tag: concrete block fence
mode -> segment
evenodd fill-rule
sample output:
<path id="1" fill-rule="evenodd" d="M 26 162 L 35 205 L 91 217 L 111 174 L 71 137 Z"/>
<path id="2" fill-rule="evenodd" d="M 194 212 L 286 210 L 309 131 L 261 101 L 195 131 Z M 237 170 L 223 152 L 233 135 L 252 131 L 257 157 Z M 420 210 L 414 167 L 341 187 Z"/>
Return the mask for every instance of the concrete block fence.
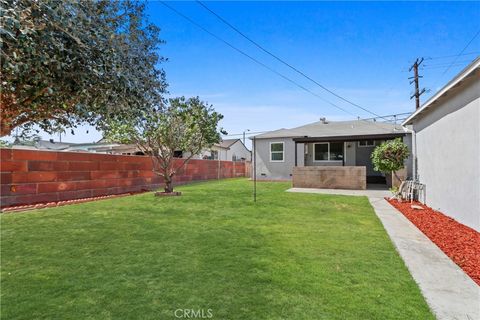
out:
<path id="1" fill-rule="evenodd" d="M 11 149 L 0 149 L 0 168 L 1 174 L 0 181 L 1 185 L 0 204 L 3 207 L 69 200 L 152 190 L 162 186 L 162 178 L 152 173 L 152 162 L 149 156 L 132 156 L 71 152 L 40 151 Z M 174 179 L 175 184 L 183 184 L 194 181 L 240 177 L 246 176 L 248 163 L 240 162 L 209 160 L 190 160 Z"/>

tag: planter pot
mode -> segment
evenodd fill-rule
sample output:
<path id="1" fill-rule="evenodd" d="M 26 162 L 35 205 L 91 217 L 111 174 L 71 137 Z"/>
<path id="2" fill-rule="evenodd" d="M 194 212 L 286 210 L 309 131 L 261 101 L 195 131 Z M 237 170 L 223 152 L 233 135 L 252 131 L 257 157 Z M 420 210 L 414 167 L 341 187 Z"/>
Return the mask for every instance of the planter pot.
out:
<path id="1" fill-rule="evenodd" d="M 155 196 L 163 197 L 170 196 L 179 196 L 183 193 L 179 192 L 155 192 Z"/>

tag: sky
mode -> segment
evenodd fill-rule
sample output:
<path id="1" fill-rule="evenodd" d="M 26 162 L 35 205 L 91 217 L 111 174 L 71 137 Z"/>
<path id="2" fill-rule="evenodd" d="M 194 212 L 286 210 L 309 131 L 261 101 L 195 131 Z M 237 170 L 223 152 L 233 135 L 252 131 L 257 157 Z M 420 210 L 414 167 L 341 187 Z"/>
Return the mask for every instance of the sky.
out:
<path id="1" fill-rule="evenodd" d="M 410 98 L 414 88 L 409 83 L 409 68 L 416 58 L 425 57 L 421 73 L 420 86 L 430 90 L 420 98 L 423 102 L 480 54 L 480 2 L 269 2 L 204 2 L 208 7 L 257 43 L 335 93 L 379 115 L 386 115 L 414 111 L 415 103 Z M 357 117 L 368 118 L 372 115 L 337 98 L 266 54 L 235 32 L 196 2 L 167 2 L 174 8 L 214 34 L 315 94 L 309 93 L 274 73 L 257 64 L 175 13 L 158 1 L 148 1 L 147 10 L 150 20 L 161 28 L 161 37 L 165 42 L 158 52 L 169 60 L 159 66 L 166 71 L 169 96 L 198 96 L 224 115 L 221 125 L 234 139 L 245 130 L 257 132 L 293 127 L 317 121 L 322 117 L 332 120 L 348 120 Z M 102 135 L 91 128 L 85 127 L 76 130 L 75 136 L 68 134 L 62 141 L 87 142 L 98 140 Z M 325 99 L 348 111 L 339 110 L 327 103 Z"/>

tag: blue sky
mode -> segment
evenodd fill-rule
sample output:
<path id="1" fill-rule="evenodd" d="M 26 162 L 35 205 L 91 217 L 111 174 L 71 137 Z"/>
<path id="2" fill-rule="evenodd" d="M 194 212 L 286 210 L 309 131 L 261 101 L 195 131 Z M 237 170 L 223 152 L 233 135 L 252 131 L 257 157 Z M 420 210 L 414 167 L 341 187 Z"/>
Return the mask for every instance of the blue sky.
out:
<path id="1" fill-rule="evenodd" d="M 207 6 L 264 47 L 304 72 L 325 86 L 348 99 L 381 115 L 413 111 L 415 102 L 409 99 L 412 89 L 408 79 L 408 68 L 418 56 L 427 58 L 420 86 L 433 90 L 422 97 L 423 102 L 480 53 L 480 35 L 471 43 L 464 53 L 477 53 L 458 57 L 457 62 L 447 73 L 442 74 L 455 57 L 428 60 L 429 58 L 457 55 L 480 29 L 480 2 L 265 2 L 205 2 Z M 170 96 L 199 96 L 210 103 L 225 116 L 222 125 L 230 134 L 240 133 L 244 130 L 263 131 L 296 126 L 315 121 L 324 116 L 331 120 L 352 119 L 352 115 L 342 112 L 256 64 L 174 13 L 157 1 L 148 2 L 149 18 L 162 29 L 161 36 L 166 42 L 159 52 L 170 60 L 160 66 L 166 70 Z M 372 116 L 332 96 L 259 50 L 195 2 L 169 2 L 170 5 L 225 40 L 305 87 L 360 117 Z M 82 127 L 74 136 L 65 136 L 64 141 L 93 141 L 101 135 L 90 129 L 87 135 Z"/>

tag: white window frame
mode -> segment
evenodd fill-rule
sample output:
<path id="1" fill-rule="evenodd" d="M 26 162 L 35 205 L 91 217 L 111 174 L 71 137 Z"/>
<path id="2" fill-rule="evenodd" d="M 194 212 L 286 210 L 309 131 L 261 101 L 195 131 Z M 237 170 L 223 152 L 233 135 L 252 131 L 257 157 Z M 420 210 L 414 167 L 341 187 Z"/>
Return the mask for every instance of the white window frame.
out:
<path id="1" fill-rule="evenodd" d="M 373 142 L 373 144 L 360 145 L 360 142 L 362 141 L 358 141 L 358 147 L 374 147 L 375 145 L 375 140 L 369 140 Z M 368 140 L 363 140 L 367 143 L 370 141 Z"/>
<path id="2" fill-rule="evenodd" d="M 277 141 L 279 142 L 270 142 L 269 145 L 269 151 L 270 159 L 269 157 L 270 162 L 285 162 L 285 142 L 281 141 Z M 272 160 L 272 148 L 272 144 L 282 144 L 282 152 L 281 150 L 282 156 L 282 160 Z M 273 153 L 280 153 L 280 151 L 274 151 Z"/>
<path id="3" fill-rule="evenodd" d="M 331 160 L 330 147 L 330 142 L 316 142 L 318 143 L 313 143 L 313 162 L 330 162 L 341 161 L 345 161 L 343 160 Z M 327 148 L 328 158 L 327 160 L 316 160 L 315 155 L 316 157 L 316 153 L 315 151 L 316 145 L 320 145 L 321 144 L 327 144 Z M 343 156 L 345 160 L 345 142 L 343 142 Z"/>

